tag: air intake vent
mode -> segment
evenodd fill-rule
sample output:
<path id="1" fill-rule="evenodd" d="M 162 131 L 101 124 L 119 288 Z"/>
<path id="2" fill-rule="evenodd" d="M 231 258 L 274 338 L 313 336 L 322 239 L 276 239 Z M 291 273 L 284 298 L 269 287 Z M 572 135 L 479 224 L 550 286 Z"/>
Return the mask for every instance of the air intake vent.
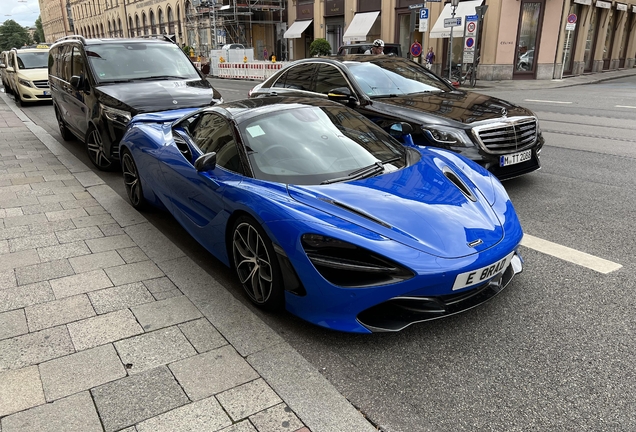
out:
<path id="1" fill-rule="evenodd" d="M 448 167 L 444 167 L 443 170 L 444 175 L 454 184 L 458 187 L 463 194 L 471 201 L 476 202 L 477 200 L 475 196 L 465 183 Z"/>
<path id="2" fill-rule="evenodd" d="M 383 226 L 390 229 L 392 228 L 392 226 L 381 220 L 372 216 L 367 213 L 334 200 L 324 199 L 322 200 L 334 205 L 365 218 L 370 220 Z"/>

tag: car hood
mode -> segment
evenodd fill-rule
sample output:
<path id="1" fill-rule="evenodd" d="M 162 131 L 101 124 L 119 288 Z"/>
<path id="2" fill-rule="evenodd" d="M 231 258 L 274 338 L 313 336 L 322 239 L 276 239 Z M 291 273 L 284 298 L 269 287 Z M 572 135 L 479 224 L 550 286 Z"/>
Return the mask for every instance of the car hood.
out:
<path id="1" fill-rule="evenodd" d="M 397 115 L 402 118 L 418 121 L 422 123 L 432 123 L 454 125 L 458 122 L 465 124 L 501 118 L 505 116 L 511 117 L 516 116 L 533 116 L 532 111 L 503 100 L 493 97 L 473 92 L 455 91 L 427 93 L 372 99 L 371 107 L 379 112 L 384 112 L 393 117 Z"/>
<path id="2" fill-rule="evenodd" d="M 48 80 L 48 69 L 23 69 L 19 70 L 18 75 L 19 78 L 28 79 L 26 80 L 33 81 Z"/>
<path id="3" fill-rule="evenodd" d="M 216 101 L 215 92 L 211 85 L 205 80 L 194 80 L 190 81 L 176 80 L 162 80 L 160 81 L 137 81 L 129 83 L 101 85 L 98 90 L 107 96 L 105 102 L 109 105 L 133 111 L 133 115 L 149 112 L 213 105 Z M 122 103 L 127 107 L 122 107 Z"/>
<path id="4" fill-rule="evenodd" d="M 400 170 L 367 179 L 323 185 L 288 185 L 288 193 L 293 199 L 378 233 L 384 236 L 432 255 L 445 258 L 454 258 L 471 255 L 489 248 L 500 242 L 504 235 L 503 228 L 492 207 L 474 185 L 453 162 L 437 153 L 436 157 L 424 158 L 414 165 Z M 469 199 L 450 175 L 444 174 L 450 171 L 472 192 L 474 200 Z"/>

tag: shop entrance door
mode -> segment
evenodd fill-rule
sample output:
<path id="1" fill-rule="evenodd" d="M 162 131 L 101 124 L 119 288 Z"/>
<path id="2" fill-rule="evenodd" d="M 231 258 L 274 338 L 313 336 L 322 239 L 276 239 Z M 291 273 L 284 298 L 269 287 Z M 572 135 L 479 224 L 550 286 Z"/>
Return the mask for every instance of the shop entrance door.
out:
<path id="1" fill-rule="evenodd" d="M 536 77 L 536 72 L 540 39 L 540 33 L 542 26 L 544 1 L 522 0 L 517 35 L 517 40 L 515 54 L 515 61 L 513 78 L 520 79 L 532 79 Z"/>

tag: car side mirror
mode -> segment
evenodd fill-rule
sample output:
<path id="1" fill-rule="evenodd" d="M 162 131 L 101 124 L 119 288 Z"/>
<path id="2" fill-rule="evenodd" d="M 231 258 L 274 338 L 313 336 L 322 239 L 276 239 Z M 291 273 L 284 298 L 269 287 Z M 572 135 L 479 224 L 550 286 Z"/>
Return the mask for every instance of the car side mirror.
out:
<path id="1" fill-rule="evenodd" d="M 80 90 L 82 86 L 83 82 L 83 80 L 81 76 L 72 76 L 70 79 L 70 86 L 76 90 Z"/>
<path id="2" fill-rule="evenodd" d="M 413 132 L 413 128 L 409 123 L 405 122 L 401 122 L 391 125 L 390 130 L 390 134 L 395 137 L 400 138 Z"/>
<path id="3" fill-rule="evenodd" d="M 194 164 L 196 170 L 199 172 L 214 170 L 216 166 L 217 158 L 216 152 L 212 152 L 201 156 L 197 158 Z"/>
<path id="4" fill-rule="evenodd" d="M 7 72 L 14 72 L 14 68 L 9 66 L 7 66 L 6 69 Z"/>
<path id="5" fill-rule="evenodd" d="M 348 87 L 340 87 L 332 89 L 328 93 L 328 99 L 337 102 L 342 103 L 349 106 L 354 106 L 357 104 L 357 100 L 352 94 Z"/>

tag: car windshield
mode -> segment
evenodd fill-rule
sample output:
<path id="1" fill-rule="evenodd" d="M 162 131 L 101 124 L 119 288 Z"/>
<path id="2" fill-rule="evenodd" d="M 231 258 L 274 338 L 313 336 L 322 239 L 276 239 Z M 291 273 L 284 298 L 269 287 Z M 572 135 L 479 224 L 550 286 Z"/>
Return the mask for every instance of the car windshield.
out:
<path id="1" fill-rule="evenodd" d="M 347 66 L 360 86 L 363 92 L 372 97 L 382 97 L 420 93 L 425 93 L 447 91 L 448 87 L 436 77 L 417 64 L 400 61 L 383 60 L 371 62 L 347 62 Z"/>
<path id="2" fill-rule="evenodd" d="M 44 51 L 40 52 L 26 52 L 17 54 L 17 62 L 19 69 L 31 69 L 48 68 L 48 51 Z"/>
<path id="3" fill-rule="evenodd" d="M 288 184 L 318 184 L 335 180 L 344 180 L 362 177 L 366 168 L 371 168 L 368 175 L 375 175 L 404 167 L 406 163 L 405 148 L 381 129 L 362 116 L 344 107 L 312 107 L 302 106 L 266 114 L 247 120 L 239 125 L 256 178 Z"/>
<path id="4" fill-rule="evenodd" d="M 191 62 L 175 44 L 161 44 L 136 42 L 130 43 L 123 42 L 121 43 L 111 43 L 87 47 L 86 53 L 97 79 L 101 83 L 156 79 L 198 79 L 199 75 Z"/>

